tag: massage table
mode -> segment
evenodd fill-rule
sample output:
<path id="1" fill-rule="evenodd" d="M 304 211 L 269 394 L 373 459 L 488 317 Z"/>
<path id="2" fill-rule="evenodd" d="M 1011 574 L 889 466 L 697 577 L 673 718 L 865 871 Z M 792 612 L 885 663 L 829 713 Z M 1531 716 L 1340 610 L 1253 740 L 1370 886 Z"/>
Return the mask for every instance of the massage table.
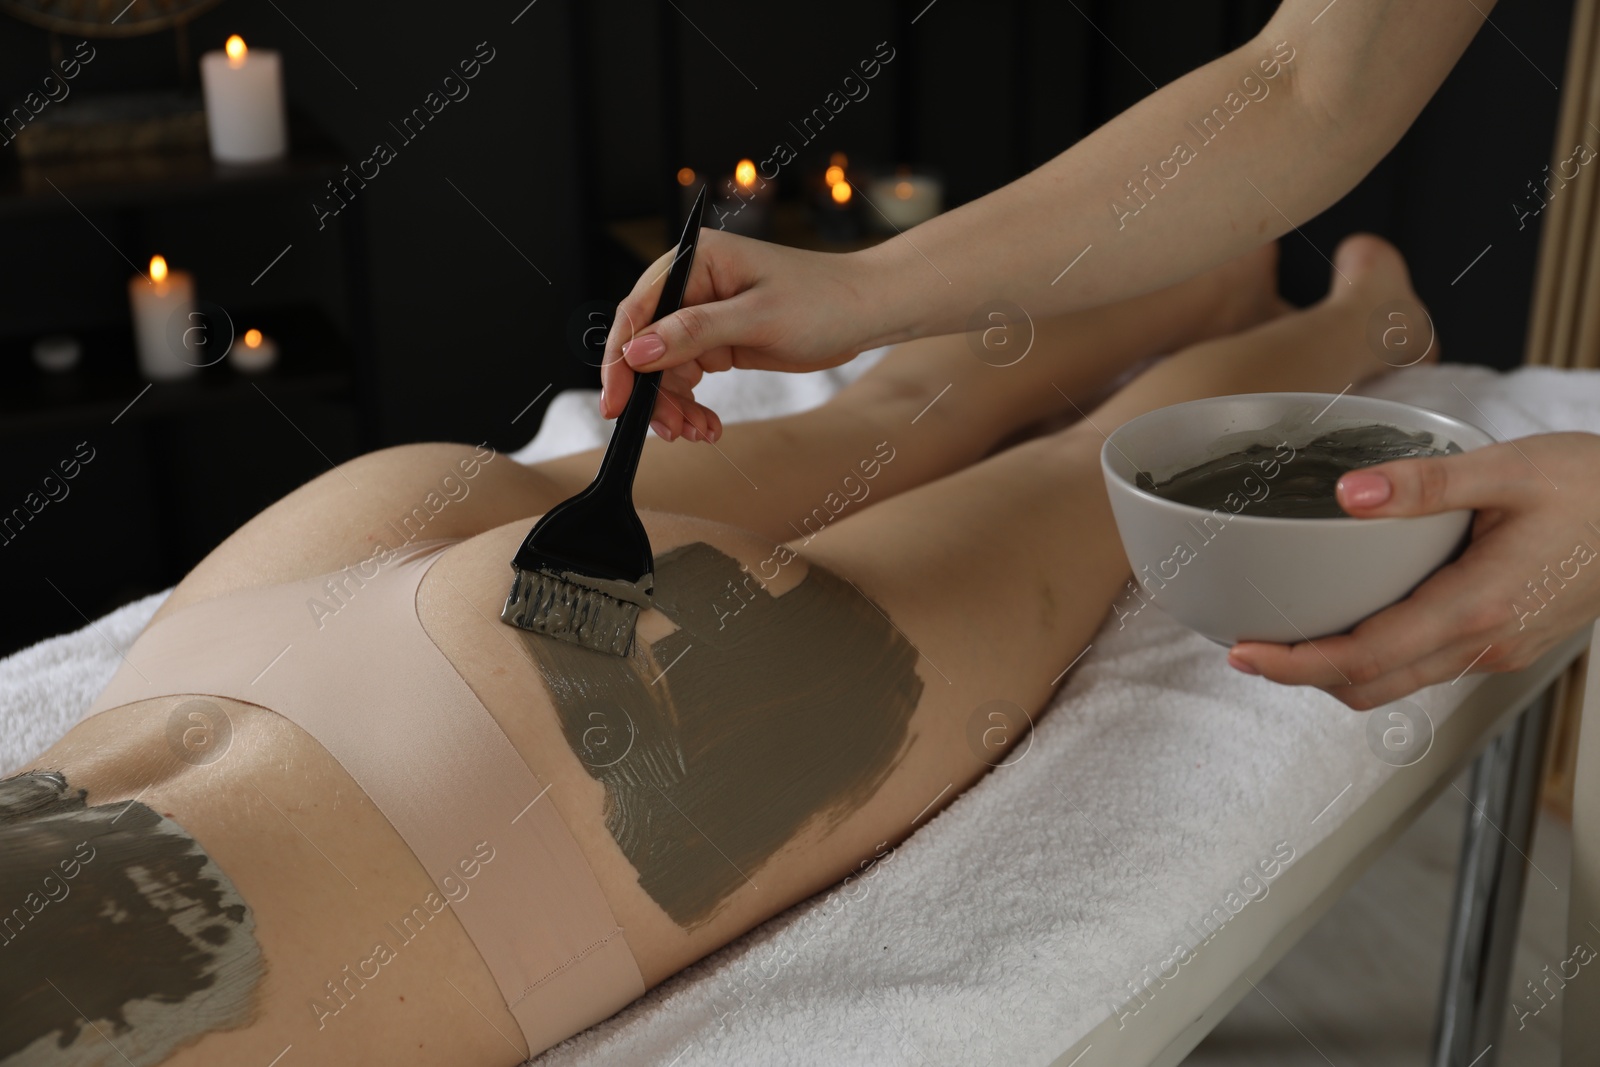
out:
<path id="1" fill-rule="evenodd" d="M 1540 697 L 1590 638 L 1580 632 L 1518 674 L 1465 676 L 1368 714 L 1355 714 L 1321 691 L 1281 687 L 1228 669 L 1219 648 L 1152 609 L 1128 621 L 1109 617 L 1032 731 L 995 770 L 937 814 L 907 812 L 901 841 L 852 887 L 835 887 L 793 907 L 659 986 L 626 1009 L 536 1058 L 540 1067 L 612 1065 L 1009 1063 L 1078 1067 L 1177 1064 L 1469 761 L 1477 760 L 1440 1022 L 1440 1067 L 1486 1067 L 1504 1000 L 1548 701 Z M 99 690 L 164 593 L 0 661 L 0 765 L 16 766 L 60 736 Z M 1356 390 L 1425 405 L 1471 420 L 1503 438 L 1556 429 L 1600 430 L 1600 372 L 1528 367 L 1511 373 L 1451 365 L 1410 368 Z M 873 362 L 871 353 L 843 368 L 797 377 L 757 372 L 709 376 L 699 393 L 729 421 L 797 411 L 821 402 Z M 604 443 L 609 428 L 594 413 L 594 392 L 558 396 L 536 438 L 516 456 L 526 462 Z M 1397 747 L 1368 727 L 1373 719 L 1399 728 Z M 897 447 L 916 447 L 912 426 Z"/>

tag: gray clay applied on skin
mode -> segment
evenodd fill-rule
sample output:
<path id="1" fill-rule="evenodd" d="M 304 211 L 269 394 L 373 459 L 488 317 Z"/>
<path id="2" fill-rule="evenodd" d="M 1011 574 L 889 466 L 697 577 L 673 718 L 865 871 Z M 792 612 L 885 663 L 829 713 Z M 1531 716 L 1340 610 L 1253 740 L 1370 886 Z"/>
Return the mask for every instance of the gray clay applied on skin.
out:
<path id="1" fill-rule="evenodd" d="M 800 584 L 775 597 L 733 558 L 697 541 L 656 558 L 654 605 L 679 629 L 624 658 L 535 634 L 524 638 L 551 695 L 565 737 L 592 777 L 605 785 L 607 827 L 650 895 L 679 926 L 691 928 L 708 921 L 784 845 L 813 823 L 827 830 L 858 809 L 881 785 L 909 745 L 908 725 L 922 691 L 917 653 L 873 604 L 840 578 L 812 563 Z M 736 615 L 721 607 L 735 586 L 743 591 Z"/>
<path id="2" fill-rule="evenodd" d="M 601 579 L 568 571 L 558 575 L 536 570 L 523 571 L 514 567 L 515 577 L 501 619 L 519 628 L 621 656 L 627 655 L 632 646 L 634 629 L 641 608 L 649 607 L 653 576 L 647 573 L 636 582 Z"/>
<path id="3" fill-rule="evenodd" d="M 93 806 L 57 772 L 31 772 L 0 780 L 0 957 L 0 1066 L 47 1064 L 57 1067 L 147 1067 L 212 1030 L 237 1029 L 252 1022 L 264 965 L 251 912 L 225 874 L 182 827 L 138 801 Z"/>
<path id="4" fill-rule="evenodd" d="M 1394 460 L 1459 453 L 1461 448 L 1450 441 L 1445 448 L 1436 447 L 1431 433 L 1414 434 L 1388 425 L 1368 425 L 1342 428 L 1322 435 L 1295 449 L 1292 458 L 1284 459 L 1277 443 L 1262 443 L 1209 460 L 1156 483 L 1148 472 L 1138 471 L 1135 485 L 1166 499 L 1206 509 L 1223 508 L 1230 494 L 1238 494 L 1246 477 L 1266 482 L 1269 490 L 1266 496 L 1252 500 L 1247 513 L 1263 517 L 1304 518 L 1340 518 L 1348 515 L 1337 503 L 1336 486 L 1340 477 L 1349 471 Z M 1279 468 L 1276 476 L 1263 479 L 1261 470 Z"/>

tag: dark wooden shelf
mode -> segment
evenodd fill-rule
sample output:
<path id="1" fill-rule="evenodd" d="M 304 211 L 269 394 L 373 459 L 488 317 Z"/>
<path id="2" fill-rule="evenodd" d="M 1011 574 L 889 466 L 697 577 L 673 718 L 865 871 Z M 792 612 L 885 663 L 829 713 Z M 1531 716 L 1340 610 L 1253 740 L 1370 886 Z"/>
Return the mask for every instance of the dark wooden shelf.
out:
<path id="1" fill-rule="evenodd" d="M 289 184 L 319 184 L 338 174 L 347 161 L 336 145 L 315 130 L 309 122 L 291 120 L 291 144 L 285 159 L 252 165 L 221 164 L 214 161 L 206 150 L 180 152 L 123 154 L 58 159 L 0 167 L 0 219 L 55 210 L 61 211 L 133 208 L 192 202 L 196 199 L 273 191 Z"/>
<path id="2" fill-rule="evenodd" d="M 273 399 L 307 396 L 340 397 L 353 392 L 354 374 L 350 345 L 324 311 L 308 304 L 252 313 L 248 323 L 236 324 L 240 330 L 251 327 L 262 329 L 279 347 L 279 361 L 267 372 L 248 376 L 234 370 L 225 359 L 186 380 L 149 383 L 139 375 L 131 330 L 128 326 L 79 333 L 84 355 L 73 371 L 56 374 L 40 370 L 31 362 L 32 337 L 0 339 L 0 436 L 108 425 L 116 418 L 120 424 L 179 415 L 215 413 L 237 403 L 261 404 L 259 389 Z"/>

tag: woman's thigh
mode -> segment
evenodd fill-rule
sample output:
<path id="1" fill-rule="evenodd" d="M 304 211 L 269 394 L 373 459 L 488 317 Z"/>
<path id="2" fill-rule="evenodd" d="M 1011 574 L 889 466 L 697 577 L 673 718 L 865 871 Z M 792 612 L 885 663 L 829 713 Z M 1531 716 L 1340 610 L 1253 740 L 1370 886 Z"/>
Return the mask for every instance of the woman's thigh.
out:
<path id="1" fill-rule="evenodd" d="M 1102 617 L 1120 564 L 1108 561 L 1104 578 L 1074 603 L 1064 598 L 1047 624 L 1053 633 L 998 654 L 1007 634 L 983 632 L 992 620 L 1037 623 L 1039 586 L 1026 582 L 990 591 L 979 621 L 950 607 L 963 596 L 960 556 L 924 560 L 908 550 L 899 562 L 884 557 L 927 533 L 877 524 L 881 545 L 852 547 L 837 539 L 824 555 L 700 519 L 645 513 L 656 561 L 656 608 L 642 613 L 632 656 L 614 657 L 511 628 L 496 618 L 510 575 L 506 560 L 525 530 L 515 525 L 485 533 L 441 558 L 425 580 L 417 601 L 427 628 L 533 767 L 592 865 L 649 983 L 659 981 L 801 899 L 885 861 L 893 846 L 995 764 L 1047 697 L 1053 680 Z M 1077 564 L 1086 575 L 1097 563 L 1092 532 Z M 1086 499 L 1079 518 L 1093 527 L 1094 500 Z M 987 709 L 1007 715 L 1000 739 Z M 1092 474 L 1093 449 L 1084 449 L 1081 465 Z M 1086 475 L 1077 480 L 1092 493 L 1100 490 Z"/>

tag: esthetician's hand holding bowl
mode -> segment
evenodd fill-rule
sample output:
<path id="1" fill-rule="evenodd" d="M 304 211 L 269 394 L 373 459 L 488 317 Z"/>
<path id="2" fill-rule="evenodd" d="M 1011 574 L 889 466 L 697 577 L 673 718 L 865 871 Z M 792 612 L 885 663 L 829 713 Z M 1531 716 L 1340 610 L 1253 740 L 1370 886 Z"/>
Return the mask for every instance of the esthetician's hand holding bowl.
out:
<path id="1" fill-rule="evenodd" d="M 1600 613 L 1600 439 L 1589 433 L 1552 433 L 1490 445 L 1458 455 L 1395 461 L 1344 474 L 1337 485 L 1339 503 L 1352 517 L 1371 518 L 1431 515 L 1463 508 L 1476 509 L 1469 545 L 1459 558 L 1437 571 L 1405 600 L 1364 620 L 1348 634 L 1288 645 L 1241 641 L 1229 651 L 1229 664 L 1279 683 L 1320 687 L 1354 710 L 1368 710 L 1433 684 L 1452 681 L 1470 667 L 1474 673 L 1520 670 Z"/>
<path id="2" fill-rule="evenodd" d="M 1113 606 L 1120 629 L 1152 606 L 1225 648 L 1243 640 L 1269 642 L 1317 641 L 1343 633 L 1403 598 L 1464 548 L 1473 515 L 1463 507 L 1424 516 L 1365 520 L 1347 515 L 1335 498 L 1340 474 L 1385 460 L 1475 449 L 1494 444 L 1488 432 L 1447 414 L 1387 399 L 1308 392 L 1267 392 L 1218 396 L 1179 403 L 1143 413 L 1112 430 L 1101 449 L 1101 464 L 1112 513 L 1134 580 Z"/>

